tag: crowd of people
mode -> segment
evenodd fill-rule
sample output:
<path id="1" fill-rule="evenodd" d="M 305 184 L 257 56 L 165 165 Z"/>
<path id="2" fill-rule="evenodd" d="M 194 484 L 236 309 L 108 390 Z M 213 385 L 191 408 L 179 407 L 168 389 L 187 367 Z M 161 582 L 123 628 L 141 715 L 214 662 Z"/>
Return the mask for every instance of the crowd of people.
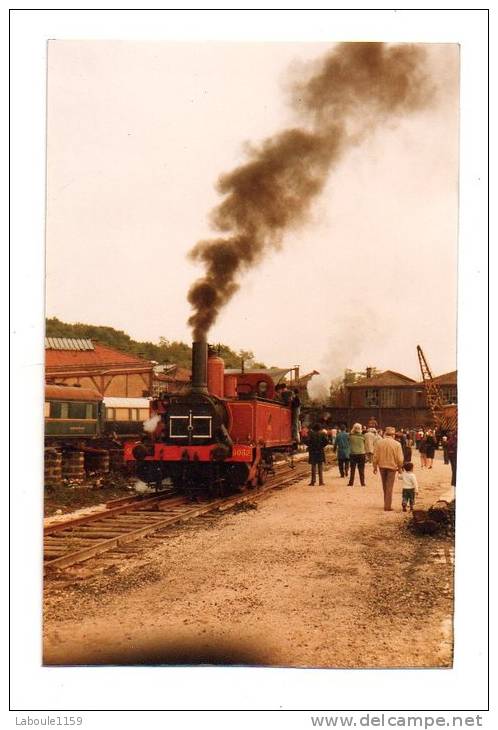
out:
<path id="1" fill-rule="evenodd" d="M 392 510 L 392 497 L 396 474 L 402 482 L 402 510 L 413 509 L 419 484 L 413 471 L 412 452 L 414 448 L 419 452 L 421 468 L 432 469 L 436 450 L 441 446 L 445 463 L 451 466 L 451 485 L 456 486 L 457 458 L 457 432 L 452 431 L 440 436 L 431 429 L 396 429 L 392 427 L 381 429 L 363 426 L 359 423 L 355 423 L 349 432 L 344 424 L 339 426 L 329 427 L 321 423 L 316 423 L 310 428 L 301 425 L 299 436 L 301 442 L 307 445 L 311 470 L 310 486 L 316 486 L 318 476 L 318 486 L 324 485 L 323 466 L 326 461 L 326 449 L 331 446 L 337 457 L 337 462 L 341 478 L 348 478 L 348 487 L 353 487 L 357 472 L 361 488 L 365 486 L 365 464 L 372 464 L 374 474 L 380 473 L 384 497 L 384 510 L 388 511 Z"/>

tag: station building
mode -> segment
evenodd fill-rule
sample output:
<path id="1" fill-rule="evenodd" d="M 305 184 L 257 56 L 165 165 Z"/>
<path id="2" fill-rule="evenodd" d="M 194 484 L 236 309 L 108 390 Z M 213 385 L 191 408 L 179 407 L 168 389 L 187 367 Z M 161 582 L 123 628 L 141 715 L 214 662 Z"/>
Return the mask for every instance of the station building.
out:
<path id="1" fill-rule="evenodd" d="M 353 423 L 358 422 L 364 425 L 376 425 L 380 427 L 393 426 L 397 428 L 413 428 L 432 425 L 432 415 L 427 406 L 424 381 L 418 381 L 395 371 L 388 370 L 347 385 L 346 384 L 343 402 L 325 407 L 323 417 L 335 423 L 345 422 L 349 428 Z M 445 404 L 457 404 L 457 370 L 436 377 L 432 380 L 439 385 Z"/>
<path id="2" fill-rule="evenodd" d="M 191 381 L 192 374 L 190 369 L 173 364 L 165 365 L 154 365 L 154 371 L 152 395 L 157 398 L 163 393 L 181 393 L 186 390 Z"/>
<path id="3" fill-rule="evenodd" d="M 151 395 L 153 380 L 153 362 L 123 352 L 89 339 L 46 337 L 45 342 L 45 379 L 48 384 L 68 385 L 94 389 L 105 397 L 143 398 Z"/>

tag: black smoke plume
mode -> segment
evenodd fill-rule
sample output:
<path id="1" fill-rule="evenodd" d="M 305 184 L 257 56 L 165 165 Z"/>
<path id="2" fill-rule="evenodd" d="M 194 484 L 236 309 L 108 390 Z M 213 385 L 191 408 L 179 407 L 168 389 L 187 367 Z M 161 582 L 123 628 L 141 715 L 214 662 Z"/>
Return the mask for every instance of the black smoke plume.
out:
<path id="1" fill-rule="evenodd" d="M 239 275 L 259 262 L 267 250 L 281 247 L 284 232 L 303 223 L 313 200 L 323 189 L 329 173 L 347 149 L 356 144 L 384 121 L 423 108 L 431 97 L 431 88 L 424 71 L 424 50 L 419 46 L 409 44 L 394 46 L 377 43 L 344 43 L 337 46 L 315 65 L 315 70 L 306 81 L 295 83 L 292 88 L 292 103 L 303 119 L 304 127 L 286 129 L 249 150 L 247 163 L 220 177 L 216 188 L 225 199 L 211 214 L 212 227 L 222 235 L 199 243 L 189 252 L 190 259 L 204 263 L 205 275 L 192 285 L 187 297 L 194 311 L 189 320 L 195 340 L 204 339 L 222 308 L 239 288 Z"/>

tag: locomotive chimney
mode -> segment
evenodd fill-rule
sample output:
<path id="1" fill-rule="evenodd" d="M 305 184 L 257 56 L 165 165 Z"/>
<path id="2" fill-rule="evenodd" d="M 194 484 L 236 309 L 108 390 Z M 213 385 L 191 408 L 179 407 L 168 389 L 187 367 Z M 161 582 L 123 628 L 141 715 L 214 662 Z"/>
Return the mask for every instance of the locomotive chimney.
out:
<path id="1" fill-rule="evenodd" d="M 208 345 L 206 341 L 201 340 L 199 341 L 194 341 L 192 345 L 192 379 L 191 392 L 198 394 L 208 394 L 207 383 L 207 369 Z"/>

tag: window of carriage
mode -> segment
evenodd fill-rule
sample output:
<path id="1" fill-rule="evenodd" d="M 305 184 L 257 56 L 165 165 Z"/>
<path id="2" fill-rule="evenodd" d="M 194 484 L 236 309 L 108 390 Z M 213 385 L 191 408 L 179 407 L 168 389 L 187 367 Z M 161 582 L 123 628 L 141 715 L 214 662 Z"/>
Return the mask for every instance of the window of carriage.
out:
<path id="1" fill-rule="evenodd" d="M 385 408 L 388 407 L 397 407 L 399 404 L 399 391 L 394 388 L 386 388 L 381 390 L 381 406 Z"/>
<path id="2" fill-rule="evenodd" d="M 139 415 L 138 420 L 142 420 L 141 421 L 148 419 L 150 415 L 149 413 L 149 409 L 145 408 L 141 408 L 140 410 L 139 408 Z"/>
<path id="3" fill-rule="evenodd" d="M 50 416 L 50 405 L 52 405 L 48 402 L 45 402 L 44 405 L 44 416 L 45 418 L 49 418 Z"/>
<path id="4" fill-rule="evenodd" d="M 50 405 L 50 418 L 61 418 L 61 408 L 62 404 L 59 402 L 51 402 Z"/>
<path id="5" fill-rule="evenodd" d="M 89 419 L 96 419 L 97 415 L 97 406 L 96 404 L 88 403 L 90 404 L 86 404 L 86 418 Z"/>
<path id="6" fill-rule="evenodd" d="M 365 390 L 365 407 L 377 407 L 379 404 L 379 390 L 370 388 Z"/>
<path id="7" fill-rule="evenodd" d="M 71 419 L 84 419 L 88 418 L 87 414 L 87 403 L 76 403 L 72 402 L 68 404 L 64 404 L 68 406 L 68 417 Z M 88 404 L 90 407 L 91 410 L 91 404 Z"/>
<path id="8" fill-rule="evenodd" d="M 69 403 L 59 402 L 51 402 L 50 407 L 50 418 L 65 419 L 69 418 Z"/>
<path id="9" fill-rule="evenodd" d="M 106 407 L 106 416 L 107 420 L 115 420 L 116 416 L 115 412 L 115 408 Z"/>

